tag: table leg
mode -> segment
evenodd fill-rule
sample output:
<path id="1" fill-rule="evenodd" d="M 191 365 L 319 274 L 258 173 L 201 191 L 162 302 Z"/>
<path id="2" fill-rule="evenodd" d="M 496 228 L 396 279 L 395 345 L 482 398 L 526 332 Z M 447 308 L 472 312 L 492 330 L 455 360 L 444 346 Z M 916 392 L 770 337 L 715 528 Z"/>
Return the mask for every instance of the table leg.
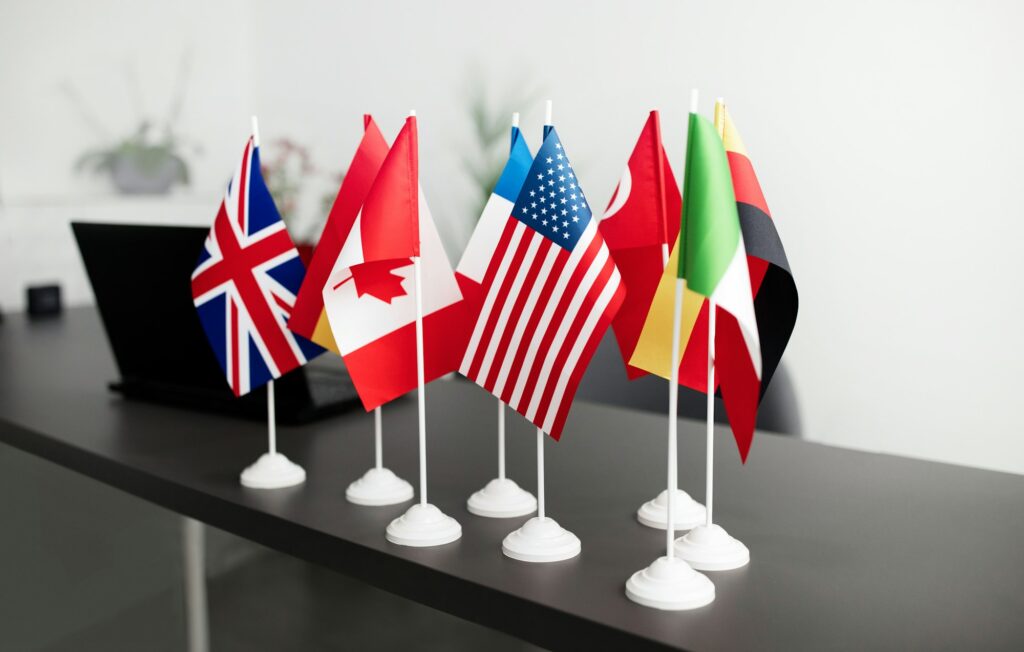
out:
<path id="1" fill-rule="evenodd" d="M 182 542 L 186 612 L 186 620 L 189 652 L 209 652 L 209 637 L 205 569 L 205 547 L 204 543 L 205 533 L 204 524 L 188 517 L 182 517 Z"/>

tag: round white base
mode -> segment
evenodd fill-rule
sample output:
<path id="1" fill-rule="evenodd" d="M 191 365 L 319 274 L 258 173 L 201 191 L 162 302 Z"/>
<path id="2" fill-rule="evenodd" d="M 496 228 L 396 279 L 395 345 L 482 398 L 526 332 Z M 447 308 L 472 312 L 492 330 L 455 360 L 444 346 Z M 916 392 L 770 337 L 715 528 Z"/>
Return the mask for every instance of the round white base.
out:
<path id="1" fill-rule="evenodd" d="M 263 454 L 254 464 L 246 468 L 241 474 L 241 484 L 246 487 L 260 489 L 270 489 L 288 487 L 303 483 L 307 477 L 303 468 L 292 462 L 281 453 L 268 453 Z"/>
<path id="2" fill-rule="evenodd" d="M 688 530 L 706 521 L 706 510 L 704 506 L 690 497 L 688 493 L 680 489 L 676 489 L 673 498 L 674 528 L 680 530 Z M 668 493 L 665 489 L 656 498 L 643 504 L 637 512 L 637 517 L 640 523 L 649 527 L 663 530 L 667 528 L 668 500 Z"/>
<path id="3" fill-rule="evenodd" d="M 743 543 L 731 536 L 719 525 L 713 524 L 709 526 L 703 525 L 696 527 L 675 542 L 675 551 L 678 556 L 686 561 L 696 570 L 719 571 L 735 569 L 747 565 L 750 560 L 749 550 Z"/>
<path id="4" fill-rule="evenodd" d="M 379 506 L 397 504 L 411 500 L 414 495 L 413 487 L 406 481 L 400 478 L 387 468 L 371 468 L 359 479 L 351 483 L 346 491 L 346 499 L 351 503 L 367 506 Z"/>
<path id="5" fill-rule="evenodd" d="M 467 502 L 467 508 L 474 515 L 493 518 L 506 518 L 523 516 L 534 512 L 537 508 L 537 500 L 531 493 L 521 488 L 512 479 L 492 479 L 483 489 L 471 495 Z"/>
<path id="6" fill-rule="evenodd" d="M 715 597 L 715 586 L 706 576 L 694 570 L 683 559 L 662 556 L 646 568 L 633 574 L 626 584 L 626 594 L 629 599 L 644 606 L 665 610 L 683 610 L 699 608 L 711 603 Z"/>
<path id="7" fill-rule="evenodd" d="M 503 553 L 508 557 L 521 561 L 538 563 L 559 561 L 569 559 L 580 554 L 581 548 L 580 540 L 572 533 L 561 527 L 553 518 L 532 517 L 521 527 L 505 537 L 502 546 Z"/>
<path id="8" fill-rule="evenodd" d="M 401 516 L 393 520 L 388 526 L 386 532 L 387 540 L 398 545 L 421 547 L 437 546 L 453 542 L 461 537 L 461 525 L 454 519 L 446 515 L 433 504 L 418 504 L 412 506 Z"/>

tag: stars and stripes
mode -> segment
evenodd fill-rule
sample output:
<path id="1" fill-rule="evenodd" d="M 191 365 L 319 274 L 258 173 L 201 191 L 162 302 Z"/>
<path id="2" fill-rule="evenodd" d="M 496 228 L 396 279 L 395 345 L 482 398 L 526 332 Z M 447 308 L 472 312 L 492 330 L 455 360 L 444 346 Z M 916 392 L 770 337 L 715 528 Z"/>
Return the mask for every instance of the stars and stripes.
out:
<path id="1" fill-rule="evenodd" d="M 235 395 L 240 396 L 287 372 L 319 354 L 324 350 L 288 330 L 286 325 L 304 275 L 305 269 L 278 213 L 260 173 L 258 148 L 249 139 L 241 163 L 229 185 L 192 277 L 193 300 L 208 339 Z"/>
<path id="2" fill-rule="evenodd" d="M 555 129 L 550 128 L 532 165 L 494 251 L 482 283 L 483 299 L 459 371 L 485 388 L 554 438 L 559 438 L 580 379 L 601 338 L 624 298 L 623 285 Z"/>
<path id="3" fill-rule="evenodd" d="M 547 142 L 536 158 L 513 211 L 513 216 L 517 219 L 562 247 L 569 250 L 575 247 L 593 216 L 581 190 L 578 186 L 575 174 L 556 137 L 555 142 L 548 147 Z"/>

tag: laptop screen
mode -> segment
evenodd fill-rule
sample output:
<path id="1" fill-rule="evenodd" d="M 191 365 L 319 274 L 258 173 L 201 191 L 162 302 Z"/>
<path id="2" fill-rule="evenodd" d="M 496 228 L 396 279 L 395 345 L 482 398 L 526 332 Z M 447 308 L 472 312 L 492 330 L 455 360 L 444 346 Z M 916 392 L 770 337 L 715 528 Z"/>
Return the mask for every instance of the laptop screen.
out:
<path id="1" fill-rule="evenodd" d="M 72 226 L 118 368 L 125 382 L 143 382 L 182 387 L 231 398 L 232 394 L 204 334 L 192 301 L 190 279 L 209 229 L 197 227 L 83 223 L 75 222 Z"/>

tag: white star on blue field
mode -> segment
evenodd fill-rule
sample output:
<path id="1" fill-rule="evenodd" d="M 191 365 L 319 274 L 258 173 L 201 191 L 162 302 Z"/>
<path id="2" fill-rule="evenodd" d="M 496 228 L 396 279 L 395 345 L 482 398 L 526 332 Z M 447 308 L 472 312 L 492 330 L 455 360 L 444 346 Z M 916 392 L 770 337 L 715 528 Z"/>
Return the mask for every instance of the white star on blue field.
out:
<path id="1" fill-rule="evenodd" d="M 587 225 L 592 218 L 592 214 L 556 132 L 552 126 L 534 160 L 513 210 L 514 217 L 547 238 L 564 248 L 571 251 L 575 246 Z"/>

